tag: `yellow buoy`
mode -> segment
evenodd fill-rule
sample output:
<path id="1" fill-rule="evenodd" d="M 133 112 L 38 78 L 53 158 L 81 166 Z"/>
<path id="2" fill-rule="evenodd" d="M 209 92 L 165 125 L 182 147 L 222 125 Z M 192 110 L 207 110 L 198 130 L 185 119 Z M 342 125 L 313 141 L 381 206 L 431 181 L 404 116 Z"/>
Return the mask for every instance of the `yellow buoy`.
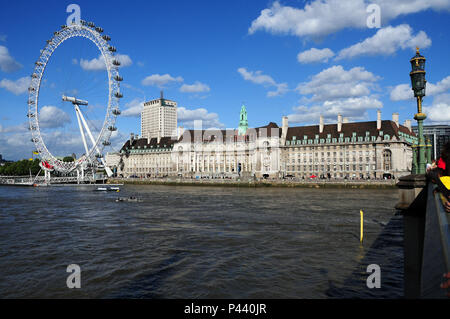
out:
<path id="1" fill-rule="evenodd" d="M 363 236 L 364 220 L 363 216 L 364 214 L 362 210 L 360 210 L 360 241 L 362 244 L 363 240 Z"/>

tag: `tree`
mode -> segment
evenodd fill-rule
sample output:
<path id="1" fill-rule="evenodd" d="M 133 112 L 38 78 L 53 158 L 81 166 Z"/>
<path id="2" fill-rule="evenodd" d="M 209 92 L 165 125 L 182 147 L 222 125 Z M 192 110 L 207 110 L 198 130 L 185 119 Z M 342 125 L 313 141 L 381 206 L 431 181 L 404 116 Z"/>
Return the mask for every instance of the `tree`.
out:
<path id="1" fill-rule="evenodd" d="M 40 161 L 39 159 L 35 159 L 31 161 L 29 160 L 23 160 L 11 163 L 6 163 L 4 167 L 0 167 L 0 175 L 13 176 L 26 176 L 30 175 L 30 171 L 32 175 L 37 175 L 40 170 L 41 169 L 39 165 Z"/>

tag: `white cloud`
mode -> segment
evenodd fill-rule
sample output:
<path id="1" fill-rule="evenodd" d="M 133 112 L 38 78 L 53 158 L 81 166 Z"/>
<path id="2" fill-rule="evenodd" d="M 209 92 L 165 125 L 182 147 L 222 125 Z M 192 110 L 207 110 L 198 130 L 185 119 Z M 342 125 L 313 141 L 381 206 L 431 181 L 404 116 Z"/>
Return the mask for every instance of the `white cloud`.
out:
<path id="1" fill-rule="evenodd" d="M 382 102 L 378 100 L 377 96 L 372 93 L 372 89 L 376 88 L 376 82 L 381 78 L 361 67 L 355 67 L 349 70 L 345 70 L 342 66 L 338 65 L 326 69 L 313 76 L 309 82 L 300 83 L 296 89 L 299 93 L 312 96 L 309 98 L 303 97 L 303 104 L 293 108 L 294 113 L 288 116 L 291 122 L 304 124 L 307 123 L 318 123 L 320 115 L 324 116 L 325 121 L 329 121 L 336 122 L 338 113 L 354 121 L 368 119 L 368 110 L 382 108 L 383 106 Z"/>
<path id="2" fill-rule="evenodd" d="M 450 90 L 450 76 L 447 76 L 447 77 L 438 82 L 435 86 L 432 82 L 427 82 L 426 87 L 427 96 L 428 95 L 437 95 L 445 92 L 449 90 Z"/>
<path id="3" fill-rule="evenodd" d="M 101 55 L 97 58 L 95 58 L 91 60 L 87 60 L 81 59 L 79 62 L 83 70 L 90 71 L 99 71 L 106 70 L 106 64 L 103 56 Z M 131 65 L 132 65 L 132 61 L 130 57 L 127 55 L 120 54 L 116 54 L 115 57 L 121 64 L 120 67 L 127 67 Z M 76 59 L 73 59 L 72 62 L 76 61 Z"/>
<path id="4" fill-rule="evenodd" d="M 193 93 L 208 92 L 210 91 L 210 87 L 207 85 L 197 81 L 193 84 L 191 85 L 185 84 L 184 83 L 180 89 L 181 92 L 188 93 Z"/>
<path id="5" fill-rule="evenodd" d="M 276 90 L 274 91 L 269 91 L 267 94 L 268 97 L 272 97 L 284 95 L 285 93 L 289 91 L 287 83 L 281 83 L 276 85 Z"/>
<path id="6" fill-rule="evenodd" d="M 391 20 L 401 15 L 411 14 L 429 9 L 438 11 L 445 10 L 450 10 L 450 2 L 445 0 L 431 0 L 427 1 L 419 0 L 376 0 L 372 1 L 358 0 L 347 1 L 339 0 L 314 0 L 309 2 L 301 9 L 293 7 L 281 5 L 279 1 L 275 1 L 270 8 L 262 10 L 258 18 L 253 21 L 249 29 L 250 34 L 263 30 L 273 34 L 285 34 L 294 35 L 300 37 L 319 37 L 329 35 L 344 29 L 351 28 L 367 28 L 366 22 L 368 15 L 366 9 L 369 4 L 374 3 L 380 6 L 383 23 L 387 23 Z"/>
<path id="7" fill-rule="evenodd" d="M 337 115 L 340 114 L 344 117 L 348 117 L 352 121 L 364 120 L 368 119 L 368 109 L 379 109 L 383 107 L 382 102 L 373 97 L 365 96 L 363 97 L 350 98 L 328 101 L 326 101 L 321 104 L 317 104 L 310 106 L 301 105 L 293 108 L 295 113 L 288 116 L 289 120 L 294 123 L 299 123 L 303 124 L 312 123 L 317 124 L 319 121 L 320 115 L 324 115 L 324 122 L 337 122 Z"/>
<path id="8" fill-rule="evenodd" d="M 296 90 L 300 93 L 306 95 L 312 95 L 311 101 L 324 101 L 341 98 L 357 97 L 371 94 L 370 90 L 379 79 L 379 77 L 361 67 L 355 67 L 347 71 L 341 66 L 339 65 L 328 68 L 313 76 L 310 82 L 302 83 L 299 84 Z"/>
<path id="9" fill-rule="evenodd" d="M 184 80 L 181 76 L 175 77 L 175 78 L 168 74 L 161 75 L 159 74 L 155 74 L 148 76 L 141 81 L 142 85 L 147 86 L 156 86 L 160 88 L 161 88 L 170 83 L 177 82 L 183 82 Z"/>
<path id="10" fill-rule="evenodd" d="M 14 132 L 8 128 L 2 130 L 2 134 L 0 134 L 0 154 L 2 154 L 3 158 L 9 160 L 17 160 L 31 157 L 31 152 L 34 148 L 33 144 L 31 141 L 31 135 L 23 132 Z M 5 130 L 11 133 L 5 133 L 4 134 Z"/>
<path id="11" fill-rule="evenodd" d="M 426 123 L 431 124 L 450 124 L 450 94 L 446 93 L 447 94 L 442 94 L 438 95 L 434 98 L 431 106 L 424 106 L 423 110 L 427 116 Z"/>
<path id="12" fill-rule="evenodd" d="M 31 135 L 28 130 L 28 123 L 24 123 L 21 125 L 3 128 L 0 135 L 0 154 L 2 154 L 5 159 L 12 160 L 28 159 L 32 156 L 31 151 L 35 149 L 34 144 L 31 140 Z M 79 131 L 74 133 L 57 130 L 50 131 L 48 130 L 42 130 L 41 135 L 47 147 L 52 154 L 56 156 L 65 156 L 73 153 L 80 154 L 84 153 L 83 145 Z"/>
<path id="13" fill-rule="evenodd" d="M 378 30 L 375 35 L 340 51 L 335 60 L 339 60 L 347 58 L 351 58 L 363 55 L 391 55 L 400 49 L 415 49 L 418 45 L 421 48 L 426 48 L 431 45 L 431 41 L 428 37 L 425 32 L 421 31 L 415 36 L 412 34 L 412 30 L 410 26 L 406 24 L 403 24 L 395 27 L 389 26 Z"/>
<path id="14" fill-rule="evenodd" d="M 31 81 L 30 77 L 23 77 L 15 81 L 13 81 L 6 79 L 2 79 L 0 82 L 0 88 L 3 88 L 11 92 L 16 95 L 18 95 L 23 94 L 27 92 L 30 85 Z"/>
<path id="15" fill-rule="evenodd" d="M 390 99 L 393 101 L 409 100 L 414 98 L 414 93 L 411 87 L 411 84 L 401 84 L 394 87 L 391 91 L 390 95 Z M 447 92 L 450 88 L 450 75 L 435 84 L 431 83 L 432 82 L 427 82 L 426 87 L 426 96 L 433 96 L 441 94 Z"/>
<path id="16" fill-rule="evenodd" d="M 241 68 L 238 69 L 238 71 L 242 76 L 245 80 L 250 81 L 256 84 L 259 84 L 267 86 L 275 86 L 276 84 L 272 77 L 262 74 L 262 71 L 257 71 L 253 72 L 241 67 Z"/>
<path id="17" fill-rule="evenodd" d="M 186 128 L 194 128 L 194 121 L 198 120 L 202 120 L 202 126 L 204 129 L 213 128 L 222 128 L 226 126 L 219 121 L 219 117 L 217 113 L 210 113 L 204 108 L 200 108 L 191 110 L 184 107 L 180 107 L 177 109 L 177 113 L 178 121 L 180 126 L 184 126 Z"/>
<path id="18" fill-rule="evenodd" d="M 18 70 L 23 67 L 22 66 L 22 65 L 17 62 L 9 53 L 8 48 L 0 45 L 0 70 L 4 72 L 13 72 Z"/>
<path id="19" fill-rule="evenodd" d="M 13 126 L 5 127 L 0 126 L 0 132 L 3 133 L 18 133 L 23 132 L 21 133 L 28 132 L 29 124 L 28 122 L 24 122 L 24 123 L 17 125 Z"/>
<path id="20" fill-rule="evenodd" d="M 300 63 L 304 63 L 323 62 L 328 62 L 329 59 L 335 55 L 333 51 L 332 50 L 328 48 L 320 49 L 315 48 L 311 48 L 311 49 L 301 52 L 298 54 L 297 58 Z"/>
<path id="21" fill-rule="evenodd" d="M 122 116 L 129 117 L 140 117 L 143 107 L 144 101 L 136 98 L 130 102 L 126 104 L 125 103 L 126 109 L 122 111 Z"/>
<path id="22" fill-rule="evenodd" d="M 395 86 L 391 91 L 390 95 L 390 99 L 393 101 L 397 101 L 413 99 L 414 95 L 410 85 L 408 84 L 402 84 Z"/>
<path id="23" fill-rule="evenodd" d="M 288 91 L 288 87 L 286 83 L 277 83 L 272 77 L 268 75 L 262 74 L 262 71 L 250 71 L 245 68 L 241 67 L 238 71 L 244 79 L 253 83 L 261 85 L 265 87 L 276 87 L 276 91 L 271 91 L 267 93 L 267 97 L 273 97 L 277 96 L 282 95 Z"/>
<path id="24" fill-rule="evenodd" d="M 431 9 L 437 11 L 450 11 L 450 2 L 447 0 L 429 0 L 425 1 L 421 0 L 398 0 L 394 1 L 390 0 L 374 0 L 373 3 L 380 5 L 382 13 L 382 18 L 384 15 L 386 19 L 390 20 L 402 15 L 412 14 Z"/>
<path id="25" fill-rule="evenodd" d="M 39 125 L 42 128 L 56 128 L 63 127 L 67 123 L 71 122 L 69 115 L 59 108 L 52 106 L 43 106 L 40 110 L 38 115 Z"/>
<path id="26" fill-rule="evenodd" d="M 300 37 L 307 36 L 321 36 L 330 34 L 347 27 L 362 27 L 365 23 L 365 18 L 366 14 L 365 10 L 364 1 L 360 0 L 352 1 L 346 1 L 331 0 L 327 1 L 314 1 L 307 3 L 303 9 L 296 8 L 282 5 L 276 0 L 270 8 L 262 10 L 260 16 L 252 22 L 249 33 L 252 34 L 261 29 L 273 34 L 286 34 L 295 35 Z"/>

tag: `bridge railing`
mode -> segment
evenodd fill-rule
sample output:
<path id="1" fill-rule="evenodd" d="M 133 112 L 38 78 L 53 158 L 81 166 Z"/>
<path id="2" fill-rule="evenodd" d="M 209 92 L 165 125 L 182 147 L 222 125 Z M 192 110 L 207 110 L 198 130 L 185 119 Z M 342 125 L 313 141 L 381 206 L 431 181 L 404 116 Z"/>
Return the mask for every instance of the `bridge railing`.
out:
<path id="1" fill-rule="evenodd" d="M 450 234 L 449 215 L 444 208 L 439 194 L 436 190 L 436 185 L 429 183 L 427 193 L 427 201 L 425 221 L 424 240 L 422 265 L 421 276 L 421 297 L 426 298 L 441 298 L 445 297 L 445 291 L 439 287 L 443 280 L 443 273 L 450 273 Z"/>
<path id="2" fill-rule="evenodd" d="M 35 184 L 45 183 L 45 177 L 43 176 L 32 177 L 28 176 L 0 176 L 0 185 L 15 185 L 28 184 L 26 185 L 37 183 Z M 78 178 L 73 176 L 68 176 L 64 177 L 51 177 L 50 184 L 56 184 L 73 183 L 78 181 Z M 92 182 L 92 176 L 88 176 L 84 178 L 84 182 Z"/>

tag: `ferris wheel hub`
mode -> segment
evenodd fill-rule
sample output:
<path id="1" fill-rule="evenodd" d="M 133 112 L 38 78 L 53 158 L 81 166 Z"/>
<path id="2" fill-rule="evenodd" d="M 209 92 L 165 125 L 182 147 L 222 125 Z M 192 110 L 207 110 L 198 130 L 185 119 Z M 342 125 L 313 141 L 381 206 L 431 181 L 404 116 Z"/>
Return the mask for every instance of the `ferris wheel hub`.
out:
<path id="1" fill-rule="evenodd" d="M 63 101 L 71 102 L 72 104 L 81 105 L 88 105 L 88 101 L 82 100 L 80 100 L 74 97 L 70 97 L 63 95 L 62 98 Z"/>

